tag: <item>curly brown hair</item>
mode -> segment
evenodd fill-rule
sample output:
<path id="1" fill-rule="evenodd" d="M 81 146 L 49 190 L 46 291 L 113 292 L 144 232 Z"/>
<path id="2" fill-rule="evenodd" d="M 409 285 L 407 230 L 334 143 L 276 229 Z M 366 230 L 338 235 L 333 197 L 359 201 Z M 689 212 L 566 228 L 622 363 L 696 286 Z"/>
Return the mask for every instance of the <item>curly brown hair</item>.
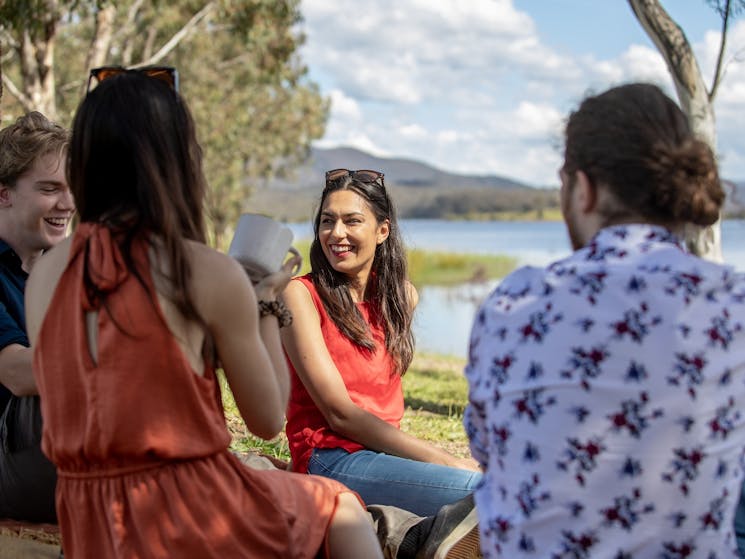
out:
<path id="1" fill-rule="evenodd" d="M 719 177 L 715 157 L 708 145 L 695 137 L 684 113 L 658 86 L 644 83 L 634 83 L 615 87 L 601 94 L 586 98 L 568 120 L 565 133 L 565 171 L 571 174 L 581 169 L 593 184 L 607 186 L 615 197 L 611 206 L 602 209 L 607 222 L 639 216 L 653 223 L 710 225 L 718 219 L 725 196 Z"/>

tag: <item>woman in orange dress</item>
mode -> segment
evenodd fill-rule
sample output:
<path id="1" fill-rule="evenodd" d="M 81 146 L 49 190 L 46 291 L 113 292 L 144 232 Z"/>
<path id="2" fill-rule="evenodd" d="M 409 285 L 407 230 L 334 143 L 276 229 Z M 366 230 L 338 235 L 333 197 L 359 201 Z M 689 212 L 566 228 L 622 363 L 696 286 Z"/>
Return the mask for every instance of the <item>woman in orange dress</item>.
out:
<path id="1" fill-rule="evenodd" d="M 44 425 L 42 448 L 58 468 L 57 510 L 66 558 L 246 558 L 382 557 L 380 546 L 357 495 L 341 484 L 313 476 L 247 469 L 231 454 L 215 371 L 221 365 L 247 427 L 261 438 L 272 438 L 282 429 L 290 382 L 280 343 L 279 327 L 290 319 L 275 302 L 288 283 L 295 259 L 253 287 L 238 262 L 205 245 L 203 202 L 206 187 L 191 117 L 177 90 L 175 69 L 149 69 L 92 72 L 101 83 L 86 96 L 76 115 L 67 173 L 82 221 L 72 236 L 39 260 L 27 288 L 27 323 L 35 353 L 34 369 L 41 396 Z"/>

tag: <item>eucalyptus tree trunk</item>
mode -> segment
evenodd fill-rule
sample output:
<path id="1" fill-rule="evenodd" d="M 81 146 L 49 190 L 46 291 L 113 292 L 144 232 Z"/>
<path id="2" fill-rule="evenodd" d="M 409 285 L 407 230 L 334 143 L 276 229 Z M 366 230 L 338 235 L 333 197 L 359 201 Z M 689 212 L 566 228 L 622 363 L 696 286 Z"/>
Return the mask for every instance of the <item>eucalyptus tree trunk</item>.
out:
<path id="1" fill-rule="evenodd" d="M 85 64 L 86 70 L 102 66 L 106 63 L 114 32 L 114 25 L 116 14 L 116 7 L 112 4 L 103 6 L 95 12 L 94 19 L 94 30 L 88 51 L 87 50 Z M 81 91 L 81 96 L 85 94 L 85 88 L 88 82 L 82 82 Z"/>
<path id="2" fill-rule="evenodd" d="M 34 36 L 28 31 L 24 31 L 21 35 L 21 40 L 19 49 L 21 73 L 24 86 L 21 97 L 21 101 L 26 111 L 38 110 L 52 121 L 57 121 L 56 95 L 54 69 L 53 64 L 57 27 L 56 22 L 49 21 L 38 35 Z"/>
<path id="3" fill-rule="evenodd" d="M 694 134 L 709 145 L 716 155 L 716 132 L 713 102 L 721 72 L 721 62 L 726 36 L 727 17 L 729 13 L 729 2 L 726 3 L 719 60 L 711 92 L 707 91 L 700 69 L 690 44 L 681 28 L 668 14 L 658 0 L 627 0 L 639 22 L 665 60 L 675 86 L 680 106 L 687 116 Z M 690 224 L 686 226 L 686 243 L 691 251 L 705 258 L 722 262 L 721 239 L 721 219 L 710 227 L 700 227 Z"/>

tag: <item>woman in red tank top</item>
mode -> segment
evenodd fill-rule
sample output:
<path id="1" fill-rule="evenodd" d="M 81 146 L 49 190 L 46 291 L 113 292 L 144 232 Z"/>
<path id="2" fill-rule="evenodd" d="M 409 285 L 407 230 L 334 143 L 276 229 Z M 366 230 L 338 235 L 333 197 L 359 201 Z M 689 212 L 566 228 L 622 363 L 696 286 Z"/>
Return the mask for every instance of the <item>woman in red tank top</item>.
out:
<path id="1" fill-rule="evenodd" d="M 411 324 L 418 293 L 407 279 L 406 259 L 394 207 L 384 185 L 382 172 L 339 169 L 326 173 L 326 183 L 314 222 L 314 237 L 310 252 L 312 273 L 291 281 L 282 297 L 294 315 L 294 323 L 280 333 L 293 377 L 286 429 L 295 470 L 322 475 L 341 481 L 359 493 L 367 503 L 392 505 L 423 515 L 433 515 L 443 506 L 470 495 L 481 476 L 476 461 L 455 456 L 399 429 L 404 407 L 401 379 L 413 357 L 414 345 Z"/>

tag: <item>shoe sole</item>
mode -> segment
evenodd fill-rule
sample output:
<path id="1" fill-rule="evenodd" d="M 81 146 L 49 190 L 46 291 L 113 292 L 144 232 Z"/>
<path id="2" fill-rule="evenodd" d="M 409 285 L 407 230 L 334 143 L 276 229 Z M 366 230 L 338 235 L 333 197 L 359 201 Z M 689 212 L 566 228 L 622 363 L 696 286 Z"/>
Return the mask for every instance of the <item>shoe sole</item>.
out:
<path id="1" fill-rule="evenodd" d="M 474 508 L 469 513 L 448 536 L 441 543 L 434 555 L 434 559 L 477 559 L 482 557 L 480 550 L 480 541 L 476 509 Z"/>

